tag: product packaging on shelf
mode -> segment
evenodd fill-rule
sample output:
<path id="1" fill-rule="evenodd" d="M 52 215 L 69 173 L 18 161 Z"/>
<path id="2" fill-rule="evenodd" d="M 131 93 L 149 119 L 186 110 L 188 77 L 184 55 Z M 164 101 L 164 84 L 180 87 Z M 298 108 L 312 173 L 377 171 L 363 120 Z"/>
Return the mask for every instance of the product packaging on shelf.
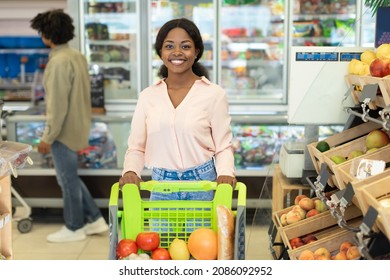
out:
<path id="1" fill-rule="evenodd" d="M 11 174 L 15 175 L 15 170 L 19 168 L 23 168 L 26 162 L 30 160 L 27 154 L 31 151 L 32 147 L 29 145 L 21 143 L 8 141 L 1 141 L 0 144 L 0 176 L 5 176 Z"/>

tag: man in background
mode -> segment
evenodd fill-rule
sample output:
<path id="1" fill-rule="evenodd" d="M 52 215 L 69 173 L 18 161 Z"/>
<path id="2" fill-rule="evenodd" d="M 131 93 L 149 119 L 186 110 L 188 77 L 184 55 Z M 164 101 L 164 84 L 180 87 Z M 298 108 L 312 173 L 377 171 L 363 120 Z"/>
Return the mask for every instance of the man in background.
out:
<path id="1" fill-rule="evenodd" d="M 46 114 L 45 130 L 38 146 L 38 151 L 43 154 L 52 154 L 58 184 L 61 188 L 63 197 L 63 214 L 65 225 L 58 231 L 47 236 L 48 242 L 70 242 L 83 240 L 89 235 L 102 233 L 107 231 L 108 227 L 98 207 L 86 186 L 78 175 L 78 151 L 88 146 L 91 121 L 91 109 L 90 80 L 87 61 L 81 53 L 69 46 L 68 42 L 74 38 L 74 27 L 72 18 L 61 10 L 57 9 L 38 14 L 30 22 L 32 28 L 38 31 L 45 45 L 51 49 L 43 78 L 43 84 L 45 92 Z"/>

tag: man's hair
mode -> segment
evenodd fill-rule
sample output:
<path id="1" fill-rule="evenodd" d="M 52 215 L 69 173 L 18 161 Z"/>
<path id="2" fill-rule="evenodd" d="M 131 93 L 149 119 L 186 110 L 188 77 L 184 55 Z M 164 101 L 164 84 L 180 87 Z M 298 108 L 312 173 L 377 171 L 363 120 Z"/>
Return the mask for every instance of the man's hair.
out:
<path id="1" fill-rule="evenodd" d="M 74 27 L 72 18 L 68 14 L 64 13 L 62 9 L 54 9 L 37 15 L 30 21 L 30 25 L 32 29 L 36 30 L 47 39 L 50 39 L 55 45 L 63 44 L 67 43 L 75 37 L 74 33 L 75 27 Z"/>

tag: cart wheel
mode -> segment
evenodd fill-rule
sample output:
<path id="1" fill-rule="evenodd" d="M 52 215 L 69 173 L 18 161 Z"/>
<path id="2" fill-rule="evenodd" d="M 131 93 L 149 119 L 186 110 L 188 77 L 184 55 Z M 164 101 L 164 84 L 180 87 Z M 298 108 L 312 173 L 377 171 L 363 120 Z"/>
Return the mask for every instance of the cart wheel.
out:
<path id="1" fill-rule="evenodd" d="M 18 223 L 17 227 L 20 232 L 22 233 L 26 233 L 30 231 L 31 231 L 32 227 L 32 222 L 31 218 L 24 218 L 26 219 L 21 219 Z"/>

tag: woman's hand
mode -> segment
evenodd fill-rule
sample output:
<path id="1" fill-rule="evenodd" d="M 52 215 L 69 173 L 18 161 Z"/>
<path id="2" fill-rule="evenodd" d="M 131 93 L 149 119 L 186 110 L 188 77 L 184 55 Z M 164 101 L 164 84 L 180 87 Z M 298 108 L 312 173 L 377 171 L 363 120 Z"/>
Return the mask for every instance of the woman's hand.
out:
<path id="1" fill-rule="evenodd" d="M 217 185 L 222 184 L 229 184 L 234 188 L 236 186 L 236 182 L 237 182 L 236 178 L 231 176 L 221 175 L 223 176 L 218 176 L 217 181 Z"/>
<path id="2" fill-rule="evenodd" d="M 119 179 L 119 183 L 120 187 L 123 187 L 123 185 L 128 184 L 135 184 L 139 187 L 140 186 L 140 182 L 144 182 L 143 181 L 142 179 L 138 177 L 136 173 L 132 171 L 128 171 Z"/>

